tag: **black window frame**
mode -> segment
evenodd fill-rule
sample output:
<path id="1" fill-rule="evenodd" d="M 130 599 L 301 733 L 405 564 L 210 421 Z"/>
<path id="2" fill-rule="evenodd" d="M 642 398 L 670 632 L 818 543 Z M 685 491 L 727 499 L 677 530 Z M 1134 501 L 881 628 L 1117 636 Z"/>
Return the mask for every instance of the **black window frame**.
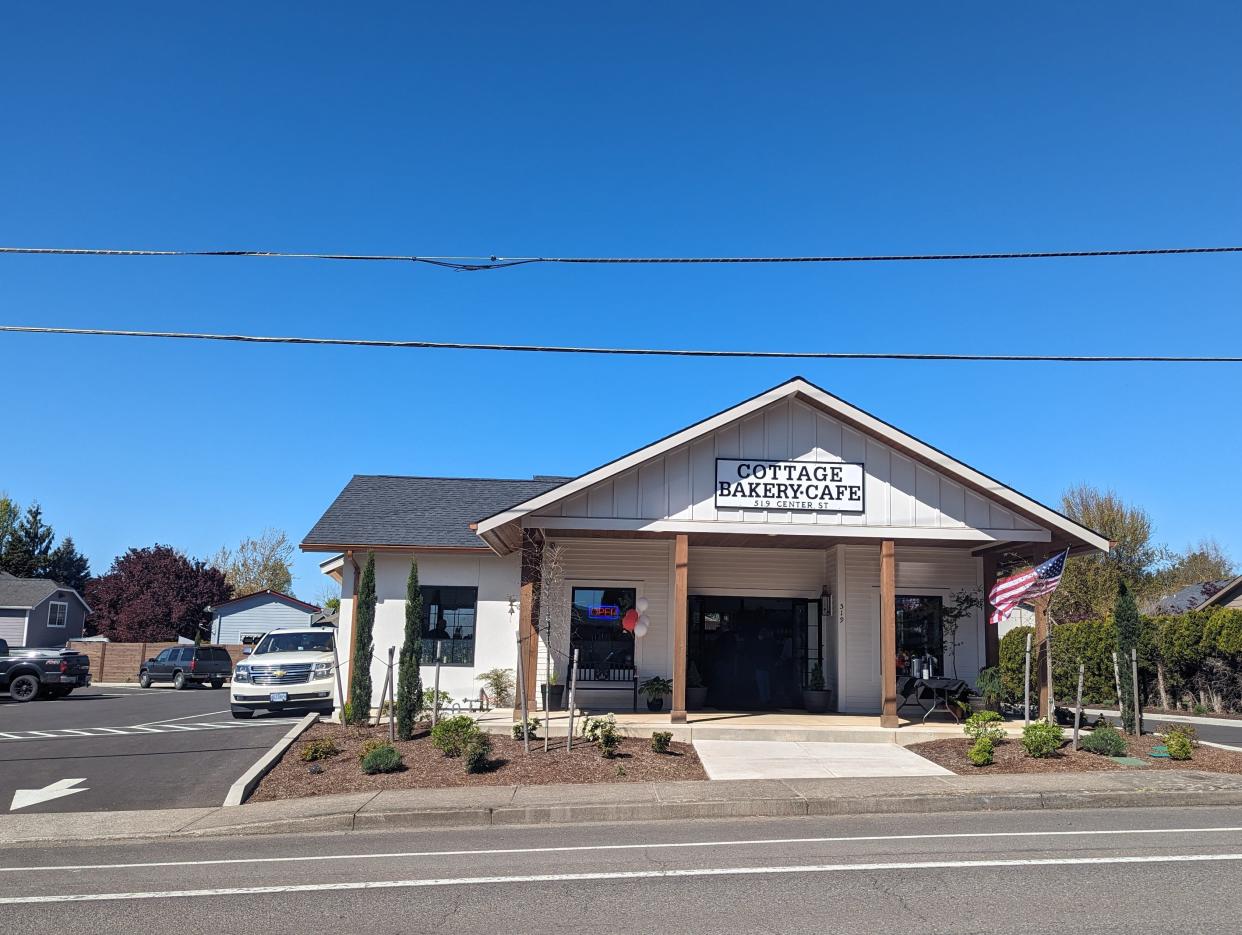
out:
<path id="1" fill-rule="evenodd" d="M 421 584 L 420 589 L 422 600 L 422 618 L 420 624 L 422 651 L 422 665 L 432 665 L 436 663 L 436 641 L 440 642 L 441 667 L 454 668 L 474 668 L 476 653 L 475 649 L 478 641 L 478 587 L 463 585 L 433 585 Z M 469 626 L 471 635 L 455 638 L 451 635 L 454 627 L 463 625 L 461 621 L 445 619 L 445 636 L 433 636 L 435 630 L 431 623 L 432 606 L 439 608 L 442 616 L 446 613 L 457 613 L 469 609 L 471 616 Z M 446 607 L 449 593 L 454 595 L 453 607 Z M 462 592 L 469 593 L 469 603 L 466 598 Z M 458 652 L 463 649 L 468 650 L 468 654 Z"/>
<path id="2" fill-rule="evenodd" d="M 598 664 L 618 669 L 637 669 L 636 653 L 637 643 L 632 632 L 624 629 L 621 624 L 621 619 L 628 610 L 635 607 L 639 593 L 634 585 L 606 585 L 574 584 L 570 590 L 570 632 L 569 647 L 571 660 L 574 648 L 579 650 L 579 669 L 591 669 Z M 597 606 L 615 606 L 617 610 L 615 620 L 610 619 L 602 623 L 592 624 L 582 618 L 578 610 L 579 606 L 577 596 L 580 592 L 600 592 L 601 600 Z M 629 662 L 600 658 L 600 653 L 586 652 L 587 646 L 603 642 L 628 644 Z M 616 631 L 608 641 L 583 639 L 583 630 L 590 627 L 601 631 L 615 627 Z M 608 602 L 608 594 L 617 592 L 628 592 L 627 596 L 612 602 Z M 585 602 L 582 606 L 592 607 L 592 602 Z"/>

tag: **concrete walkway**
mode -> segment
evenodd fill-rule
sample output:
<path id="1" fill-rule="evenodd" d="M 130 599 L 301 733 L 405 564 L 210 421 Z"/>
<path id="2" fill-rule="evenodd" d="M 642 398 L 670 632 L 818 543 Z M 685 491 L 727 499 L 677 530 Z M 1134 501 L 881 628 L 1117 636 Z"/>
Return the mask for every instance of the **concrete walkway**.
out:
<path id="1" fill-rule="evenodd" d="M 52 841 L 61 844 L 132 838 L 178 838 L 361 830 L 454 828 L 483 826 L 819 815 L 893 814 L 1137 807 L 1242 806 L 1242 776 L 1188 770 L 1152 772 L 1138 771 L 1068 774 L 708 781 L 420 789 L 349 794 L 256 803 L 233 807 L 90 813 L 0 815 L 0 847 Z"/>
<path id="2" fill-rule="evenodd" d="M 906 777 L 952 775 L 950 771 L 894 743 L 803 742 L 738 740 L 694 740 L 694 746 L 709 777 L 713 780 L 873 777 Z"/>

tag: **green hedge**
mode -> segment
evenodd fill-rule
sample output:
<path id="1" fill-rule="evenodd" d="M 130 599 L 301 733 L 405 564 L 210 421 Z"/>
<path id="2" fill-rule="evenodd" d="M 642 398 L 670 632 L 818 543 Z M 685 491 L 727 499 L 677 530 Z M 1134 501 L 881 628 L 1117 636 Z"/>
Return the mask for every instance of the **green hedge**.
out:
<path id="1" fill-rule="evenodd" d="M 1166 688 L 1174 705 L 1187 693 L 1197 691 L 1208 677 L 1207 669 L 1237 671 L 1242 665 L 1242 610 L 1218 608 L 1172 616 L 1142 617 L 1139 650 L 1140 691 L 1146 706 L 1158 702 L 1157 669 L 1163 665 Z M 1076 693 L 1079 661 L 1085 665 L 1083 699 L 1086 704 L 1114 704 L 1116 700 L 1112 654 L 1116 648 L 1116 629 L 1111 619 L 1057 623 L 1053 629 L 1054 694 L 1059 704 L 1072 706 Z M 1015 627 L 1000 642 L 1000 669 L 1007 702 L 1020 703 L 1022 697 L 1025 638 L 1031 627 Z M 1227 706 L 1242 707 L 1242 694 L 1224 699 Z M 1121 677 L 1127 677 L 1128 666 L 1121 664 Z M 1038 682 L 1032 670 L 1032 692 Z"/>

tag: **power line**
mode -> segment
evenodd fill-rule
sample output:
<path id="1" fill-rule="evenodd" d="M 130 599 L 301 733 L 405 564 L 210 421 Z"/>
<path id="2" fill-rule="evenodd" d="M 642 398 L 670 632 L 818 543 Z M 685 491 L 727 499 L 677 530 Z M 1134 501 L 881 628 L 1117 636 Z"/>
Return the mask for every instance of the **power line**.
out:
<path id="1" fill-rule="evenodd" d="M 219 341 L 267 344 L 446 350 L 664 357 L 776 359 L 1014 362 L 1111 363 L 1242 363 L 1242 356 L 998 354 L 870 352 L 715 350 L 707 349 L 638 348 L 423 341 L 292 336 L 269 336 L 189 332 L 46 327 L 41 326 L 0 325 L 0 333 L 16 333 Z"/>
<path id="2" fill-rule="evenodd" d="M 417 263 L 464 271 L 481 271 L 536 264 L 635 265 L 716 264 L 805 264 L 1011 260 L 1154 256 L 1242 253 L 1242 246 L 1193 247 L 970 253 L 899 254 L 802 256 L 659 257 L 432 256 L 381 254 L 299 253 L 256 250 L 136 250 L 101 248 L 0 247 L 0 254 L 124 257 L 233 257 Z"/>

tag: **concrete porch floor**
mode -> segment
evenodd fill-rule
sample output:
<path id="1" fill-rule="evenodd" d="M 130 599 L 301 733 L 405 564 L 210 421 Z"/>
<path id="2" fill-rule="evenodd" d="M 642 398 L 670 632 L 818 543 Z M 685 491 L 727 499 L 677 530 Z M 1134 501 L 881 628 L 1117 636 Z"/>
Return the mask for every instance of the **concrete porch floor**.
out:
<path id="1" fill-rule="evenodd" d="M 898 728 L 882 728 L 879 716 L 840 714 L 810 714 L 798 711 L 756 712 L 707 711 L 691 711 L 685 724 L 671 724 L 668 712 L 614 712 L 621 734 L 633 737 L 649 737 L 653 731 L 670 731 L 677 742 L 716 741 L 774 741 L 798 743 L 885 743 L 903 746 L 948 737 L 964 737 L 961 726 L 947 720 L 930 720 L 925 724 L 904 718 Z M 500 707 L 475 716 L 481 727 L 490 732 L 508 734 L 514 722 L 514 710 Z M 545 725 L 550 736 L 565 736 L 568 722 L 567 712 L 530 712 Z M 1016 726 L 1006 725 L 1007 732 L 1017 737 L 1022 732 L 1020 723 Z M 598 715 L 604 711 L 587 711 L 585 716 Z"/>

